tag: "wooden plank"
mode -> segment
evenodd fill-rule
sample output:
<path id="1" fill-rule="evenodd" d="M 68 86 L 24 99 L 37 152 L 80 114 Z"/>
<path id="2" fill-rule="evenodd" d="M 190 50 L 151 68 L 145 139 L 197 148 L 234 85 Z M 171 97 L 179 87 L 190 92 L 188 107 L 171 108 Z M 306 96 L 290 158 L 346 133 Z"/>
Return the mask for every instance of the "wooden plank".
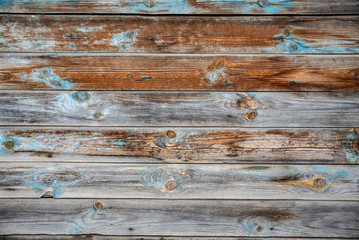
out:
<path id="1" fill-rule="evenodd" d="M 66 91 L 1 91 L 0 96 L 0 125 L 50 125 L 113 126 L 207 126 L 266 127 L 351 127 L 359 125 L 359 92 L 347 93 L 336 92 L 332 93 L 325 92 L 315 93 L 272 92 L 249 93 L 239 92 L 235 93 L 201 92 L 121 92 L 99 91 L 95 92 L 79 91 L 72 92 Z"/>
<path id="2" fill-rule="evenodd" d="M 85 235 L 77 236 L 79 235 L 74 236 L 68 235 L 10 235 L 6 236 L 0 236 L 0 240 L 181 240 L 185 237 L 188 240 L 254 240 L 250 237 L 192 237 L 184 236 L 178 237 L 156 236 L 127 236 L 123 237 L 119 236 L 111 236 L 107 235 L 103 236 L 97 235 Z M 287 238 L 266 238 L 256 237 L 255 240 L 314 240 L 318 240 L 318 238 L 291 238 L 293 237 Z M 330 238 L 330 240 L 343 240 L 343 238 Z M 328 239 L 327 237 L 323 239 Z"/>
<path id="3" fill-rule="evenodd" d="M 140 55 L 96 54 L 43 54 L 39 55 L 29 54 L 0 54 L 0 88 L 5 89 L 63 89 L 96 90 L 202 90 L 247 91 L 359 91 L 359 56 L 347 55 L 317 55 L 307 56 L 233 55 L 228 56 L 206 55 L 180 55 L 176 54 L 150 55 L 144 54 Z"/>
<path id="4" fill-rule="evenodd" d="M 95 198 L 99 196 L 103 198 L 149 198 L 194 199 L 268 199 L 337 200 L 359 200 L 359 166 L 355 165 L 349 166 L 292 165 L 245 165 L 223 164 L 218 165 L 208 164 L 163 164 L 159 165 L 149 164 L 114 164 L 92 163 L 63 164 L 47 163 L 2 163 L 0 169 L 1 176 L 0 183 L 0 198 L 38 198 L 42 197 L 61 198 Z"/>
<path id="5" fill-rule="evenodd" d="M 141 14 L 359 14 L 359 5 L 357 1 L 353 0 L 328 0 L 324 1 L 308 0 L 275 0 L 263 1 L 241 0 L 213 0 L 199 1 L 171 0 L 124 0 L 120 1 L 110 0 L 83 0 L 79 1 L 73 0 L 59 0 L 55 1 L 51 0 L 14 0 L 10 1 L 2 1 L 0 7 L 0 12 L 7 13 L 107 13 L 114 13 L 118 14 L 122 13 Z"/>
<path id="6" fill-rule="evenodd" d="M 303 17 L 208 17 L 193 16 L 189 17 L 158 16 L 154 17 L 126 16 L 101 16 L 87 15 L 83 16 L 65 15 L 54 15 L 50 16 L 36 15 L 1 15 L 0 20 L 0 51 L 23 52 L 116 52 L 185 53 L 339 53 L 359 53 L 358 34 L 359 16 Z"/>
<path id="7" fill-rule="evenodd" d="M 178 128 L 120 129 L 52 128 L 0 128 L 0 161 L 27 161 L 75 162 L 150 163 L 257 163 L 324 164 L 357 164 L 359 160 L 358 129 L 248 129 L 244 130 L 234 129 Z"/>
<path id="8" fill-rule="evenodd" d="M 0 231 L 2 235 L 15 234 L 72 234 L 129 235 L 208 236 L 239 236 L 298 237 L 346 237 L 359 238 L 359 232 L 357 225 L 359 211 L 358 202 L 318 201 L 241 201 L 229 200 L 225 201 L 213 200 L 140 200 L 136 199 L 124 200 L 95 200 L 91 199 L 85 200 L 71 199 L 65 200 L 43 199 L 1 199 L 0 204 Z"/>

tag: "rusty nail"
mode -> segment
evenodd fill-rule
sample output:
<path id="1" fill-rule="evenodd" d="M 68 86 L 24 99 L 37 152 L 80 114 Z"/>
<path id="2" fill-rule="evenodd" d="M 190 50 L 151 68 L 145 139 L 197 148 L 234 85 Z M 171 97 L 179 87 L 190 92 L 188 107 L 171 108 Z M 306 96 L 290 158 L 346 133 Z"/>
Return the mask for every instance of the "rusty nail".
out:
<path id="1" fill-rule="evenodd" d="M 257 112 L 255 111 L 250 111 L 252 112 L 248 112 L 245 116 L 248 121 L 254 121 L 258 116 Z"/>
<path id="2" fill-rule="evenodd" d="M 7 149 L 13 149 L 13 148 L 15 145 L 13 141 L 9 140 L 5 142 L 4 145 Z"/>
<path id="3" fill-rule="evenodd" d="M 313 186 L 316 188 L 321 189 L 326 187 L 327 183 L 325 179 L 321 177 L 317 177 L 319 178 L 315 178 L 313 181 Z"/>
<path id="4" fill-rule="evenodd" d="M 94 204 L 94 208 L 98 211 L 102 210 L 103 208 L 103 204 L 99 201 L 98 201 Z"/>
<path id="5" fill-rule="evenodd" d="M 171 180 L 167 182 L 165 186 L 168 191 L 173 191 L 177 189 L 177 187 L 178 187 L 176 182 L 172 180 Z"/>
<path id="6" fill-rule="evenodd" d="M 171 138 L 175 138 L 176 137 L 176 133 L 172 130 L 168 130 L 166 133 L 167 137 Z"/>

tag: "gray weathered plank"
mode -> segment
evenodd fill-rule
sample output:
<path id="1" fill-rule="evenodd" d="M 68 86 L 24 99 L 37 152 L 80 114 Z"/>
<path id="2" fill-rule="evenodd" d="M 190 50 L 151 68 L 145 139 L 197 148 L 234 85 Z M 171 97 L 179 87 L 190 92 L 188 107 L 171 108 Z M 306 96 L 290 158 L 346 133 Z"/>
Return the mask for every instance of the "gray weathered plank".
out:
<path id="1" fill-rule="evenodd" d="M 84 54 L 80 53 L 74 54 L 17 54 L 0 54 L 0 89 L 65 89 L 88 90 L 185 90 L 189 91 L 202 90 L 245 91 L 359 91 L 359 56 L 351 55 L 303 55 L 299 56 L 285 55 L 233 55 L 227 56 L 188 54 L 158 54 L 154 55 L 144 54 L 125 55 L 121 54 Z"/>
<path id="2" fill-rule="evenodd" d="M 349 166 L 288 165 L 245 165 L 223 164 L 218 165 L 198 164 L 163 164 L 159 165 L 149 164 L 122 164 L 84 163 L 71 164 L 37 163 L 2 163 L 0 169 L 0 198 L 38 198 L 43 197 L 64 198 L 95 198 L 99 196 L 103 198 L 161 198 L 184 199 L 266 199 L 339 200 L 359 200 L 359 166 L 355 165 Z"/>
<path id="3" fill-rule="evenodd" d="M 122 13 L 141 14 L 355 14 L 359 13 L 359 5 L 358 1 L 352 0 L 328 0 L 324 1 L 310 0 L 266 0 L 262 1 L 248 0 L 216 0 L 196 1 L 174 0 L 80 0 L 56 0 L 6 0 L 1 1 L 0 12 L 7 13 L 80 13 L 114 13 L 118 14 Z"/>
<path id="4" fill-rule="evenodd" d="M 261 127 L 355 127 L 359 125 L 359 92 L 347 93 L 331 93 L 325 92 L 315 93 L 271 92 L 249 93 L 187 92 L 95 92 L 77 91 L 73 92 L 59 91 L 1 91 L 0 96 L 0 125 L 65 125 L 98 126 L 212 126 Z"/>
<path id="5" fill-rule="evenodd" d="M 154 17 L 126 16 L 102 16 L 88 15 L 82 16 L 70 15 L 54 15 L 50 16 L 34 15 L 1 15 L 0 20 L 0 51 L 15 52 L 120 52 L 181 53 L 298 53 L 359 53 L 359 40 L 359 16 L 342 16 L 320 17 L 305 16 L 289 17 L 202 17 L 194 16 L 188 17 L 158 16 Z"/>
<path id="6" fill-rule="evenodd" d="M 183 128 L 153 128 L 141 129 L 75 128 L 8 128 L 2 127 L 0 131 L 0 161 L 25 161 L 78 162 L 89 162 L 172 163 L 264 163 L 319 164 L 358 163 L 359 159 L 358 129 L 317 129 L 313 128 L 307 129 L 303 128 L 297 129 L 243 129 Z"/>
<path id="7" fill-rule="evenodd" d="M 42 199 L 1 199 L 0 204 L 0 234 L 6 235 L 13 234 L 72 234 L 129 235 L 208 236 L 249 236 L 258 237 L 262 236 L 283 237 L 295 236 L 308 237 L 346 237 L 359 238 L 358 222 L 359 212 L 358 202 L 346 201 L 248 201 L 228 200 L 224 201 L 216 200 L 140 200 L 136 199 L 124 200 L 86 200 L 70 199 L 66 200 Z"/>

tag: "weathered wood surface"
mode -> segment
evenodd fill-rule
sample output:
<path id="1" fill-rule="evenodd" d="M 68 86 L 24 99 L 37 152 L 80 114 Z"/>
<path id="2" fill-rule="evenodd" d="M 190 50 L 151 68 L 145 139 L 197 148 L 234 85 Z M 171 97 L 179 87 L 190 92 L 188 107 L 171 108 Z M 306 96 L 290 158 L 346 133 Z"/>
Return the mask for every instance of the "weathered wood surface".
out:
<path id="1" fill-rule="evenodd" d="M 251 0 L 199 0 L 195 1 L 179 0 L 124 0 L 120 1 L 114 0 L 41 0 L 3 0 L 0 4 L 0 12 L 7 13 L 102 13 L 114 13 L 118 14 L 122 13 L 141 14 L 236 14 L 359 14 L 359 5 L 358 1 L 352 0 L 328 0 L 324 1 L 310 0 L 263 0 L 259 1 Z"/>
<path id="2" fill-rule="evenodd" d="M 356 164 L 359 160 L 359 146 L 358 129 L 251 129 L 241 130 L 237 129 L 175 128 L 123 129 L 49 128 L 17 128 L 0 128 L 0 157 L 1 161 L 13 162 L 17 161 L 86 162 L 96 162 L 103 163 L 107 162 L 152 163 L 249 163 L 334 164 Z"/>
<path id="3" fill-rule="evenodd" d="M 158 16 L 154 17 L 114 16 L 101 16 L 87 15 L 83 16 L 65 15 L 42 16 L 38 15 L 1 15 L 0 20 L 0 51 L 23 52 L 60 52 L 64 51 L 75 52 L 133 52 L 166 53 L 293 53 L 359 53 L 359 30 L 359 16 L 311 17 L 306 16 L 288 17 L 202 17 L 195 16 L 185 17 Z"/>
<path id="4" fill-rule="evenodd" d="M 89 235 L 83 234 L 85 235 L 73 235 L 75 236 L 69 235 L 14 235 L 0 236 L 0 240 L 183 240 L 184 238 L 187 240 L 254 240 L 250 237 L 196 237 L 182 236 L 178 237 L 160 236 L 115 236 L 111 235 L 111 236 L 107 235 L 103 236 L 99 235 Z M 318 240 L 318 238 L 309 238 L 305 237 L 295 238 L 291 237 L 289 238 L 283 237 L 279 240 Z M 278 238 L 267 237 L 261 238 L 263 237 L 256 237 L 255 240 L 278 240 Z M 343 240 L 343 238 L 330 238 L 330 240 Z M 323 239 L 329 239 L 327 238 L 320 238 Z"/>
<path id="5" fill-rule="evenodd" d="M 282 92 L 234 93 L 198 92 L 129 92 L 77 91 L 73 92 L 65 91 L 12 91 L 8 90 L 0 92 L 0 125 L 44 125 L 109 126 L 207 126 L 266 127 L 354 127 L 359 125 L 359 92 L 348 93 L 308 92 L 304 93 Z"/>
<path id="6" fill-rule="evenodd" d="M 38 198 L 42 197 L 61 198 L 95 198 L 99 196 L 103 198 L 162 198 L 185 199 L 263 199 L 344 200 L 359 200 L 359 166 L 355 165 L 347 166 L 293 165 L 247 165 L 225 164 L 216 165 L 208 164 L 163 164 L 159 165 L 149 164 L 114 164 L 92 163 L 63 164 L 45 163 L 2 163 L 0 169 L 0 198 Z"/>
<path id="7" fill-rule="evenodd" d="M 207 90 L 236 91 L 359 91 L 359 56 L 327 55 L 298 56 L 242 55 L 219 56 L 213 55 L 184 55 L 172 54 L 150 55 L 144 54 L 140 55 L 96 54 L 43 54 L 39 55 L 29 54 L 0 54 L 0 89 L 66 89 L 109 90 Z"/>
<path id="8" fill-rule="evenodd" d="M 0 227 L 2 235 L 15 234 L 91 234 L 124 235 L 213 236 L 250 236 L 287 237 L 291 236 L 312 237 L 345 237 L 359 238 L 358 219 L 359 213 L 358 202 L 318 201 L 280 201 L 196 200 L 140 200 L 136 199 L 124 200 L 87 200 L 70 199 L 66 200 L 42 199 L 1 199 L 0 204 Z"/>

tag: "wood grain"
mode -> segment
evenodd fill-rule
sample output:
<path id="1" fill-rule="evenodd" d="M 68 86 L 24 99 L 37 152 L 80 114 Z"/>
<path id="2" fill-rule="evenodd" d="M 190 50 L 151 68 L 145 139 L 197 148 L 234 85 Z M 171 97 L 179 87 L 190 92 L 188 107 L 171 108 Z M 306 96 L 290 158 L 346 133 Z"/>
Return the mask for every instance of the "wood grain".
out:
<path id="1" fill-rule="evenodd" d="M 302 56 L 240 55 L 223 56 L 211 55 L 188 55 L 168 54 L 150 55 L 144 54 L 138 55 L 98 54 L 0 54 L 0 89 L 66 89 L 89 90 L 189 90 L 257 91 L 359 91 L 359 56 L 327 55 Z"/>
<path id="2" fill-rule="evenodd" d="M 1 15 L 0 20 L 0 51 L 14 52 L 114 52 L 169 53 L 214 53 L 218 54 L 227 53 L 327 53 L 359 53 L 358 38 L 359 16 L 314 17 L 310 16 L 272 17 L 202 17 L 198 16 L 184 17 L 162 16 L 150 17 L 130 16 L 54 15 L 50 16 L 36 15 Z"/>
<path id="3" fill-rule="evenodd" d="M 80 163 L 75 164 L 65 163 L 60 164 L 48 163 L 2 163 L 0 169 L 0 198 L 38 198 L 42 197 L 61 198 L 95 198 L 99 196 L 103 198 L 138 198 L 205 199 L 268 199 L 339 200 L 357 200 L 359 196 L 359 166 L 282 165 L 246 165 L 224 164 L 217 165 L 207 164 L 163 164 L 159 165 L 149 164 L 126 164 Z"/>
<path id="4" fill-rule="evenodd" d="M 99 91 L 95 92 L 79 91 L 72 92 L 66 91 L 1 91 L 0 96 L 0 125 L 51 125 L 112 126 L 204 126 L 219 127 L 225 126 L 246 127 L 348 127 L 359 126 L 359 92 L 347 93 L 336 92 L 332 93 L 324 92 L 316 93 L 270 92 L 248 93 L 240 92 L 234 93 L 200 92 L 121 92 Z"/>
<path id="5" fill-rule="evenodd" d="M 18 161 L 64 162 L 135 163 L 257 163 L 324 164 L 356 164 L 359 160 L 358 129 L 251 129 L 241 130 L 237 129 L 175 128 L 124 129 L 62 128 L 16 128 L 0 128 L 0 157 L 1 161 L 13 162 Z"/>
<path id="6" fill-rule="evenodd" d="M 0 7 L 0 12 L 7 13 L 96 13 L 114 13 L 118 14 L 122 13 L 141 14 L 236 14 L 359 14 L 359 5 L 357 1 L 353 0 L 328 0 L 324 1 L 308 0 L 277 0 L 261 1 L 239 0 L 217 0 L 197 1 L 175 0 L 124 0 L 120 1 L 112 0 L 83 0 L 79 1 L 69 0 L 59 0 L 55 1 L 47 0 L 36 1 L 32 0 L 14 0 L 10 1 L 4 1 Z"/>
<path id="7" fill-rule="evenodd" d="M 358 202 L 347 201 L 343 202 L 319 201 L 257 201 L 181 200 L 140 200 L 136 199 L 126 200 L 81 200 L 73 199 L 65 200 L 43 199 L 2 199 L 0 203 L 0 229 L 2 235 L 15 234 L 80 234 L 135 235 L 200 236 L 251 236 L 258 237 L 262 236 L 275 237 L 281 236 L 286 237 L 292 236 L 311 237 L 345 237 L 359 238 L 359 232 L 357 225 L 359 211 Z"/>

